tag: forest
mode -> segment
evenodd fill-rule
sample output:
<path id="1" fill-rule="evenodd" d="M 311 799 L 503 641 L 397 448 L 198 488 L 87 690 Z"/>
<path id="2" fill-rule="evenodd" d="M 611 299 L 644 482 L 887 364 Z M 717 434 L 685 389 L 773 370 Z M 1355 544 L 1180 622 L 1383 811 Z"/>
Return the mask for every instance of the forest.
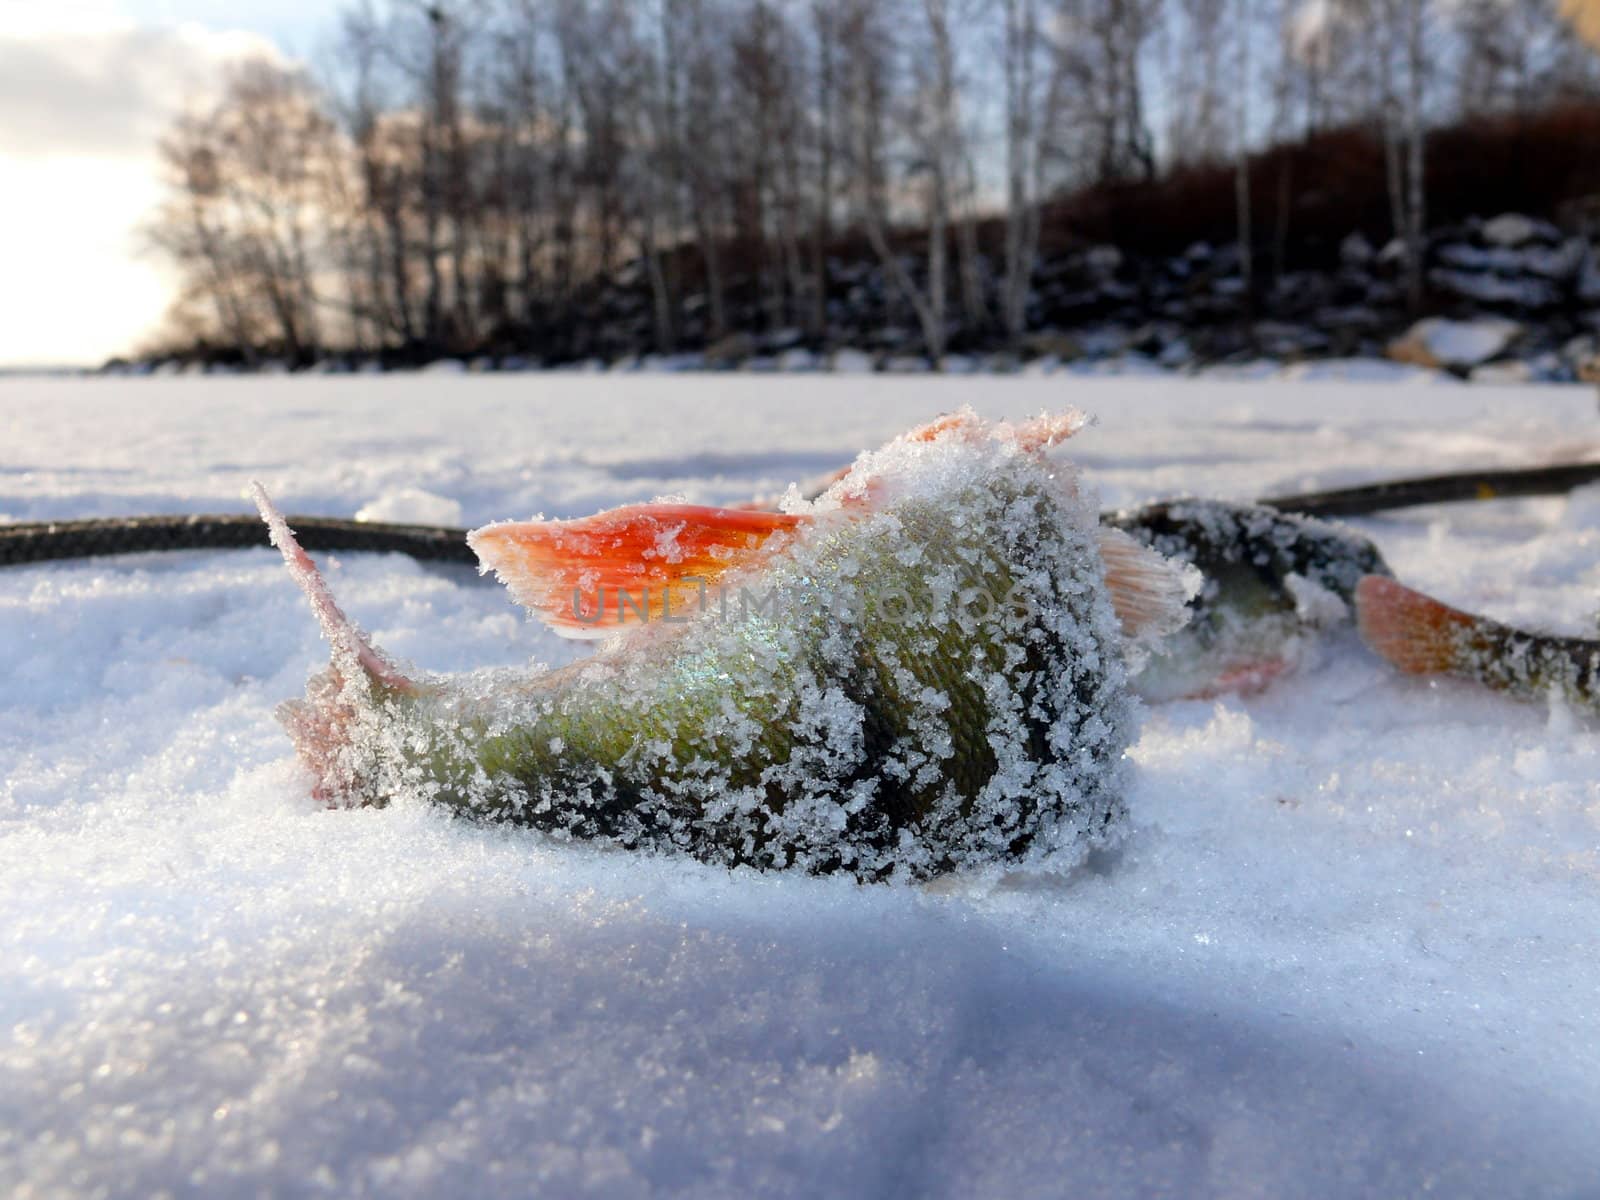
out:
<path id="1" fill-rule="evenodd" d="M 161 144 L 166 197 L 144 232 L 151 250 L 178 270 L 182 290 L 149 352 L 249 364 L 269 359 L 302 366 L 334 354 L 394 362 L 509 354 L 549 363 L 648 351 L 712 350 L 771 334 L 818 348 L 858 342 L 873 329 L 899 330 L 933 366 L 963 346 L 1010 346 L 1071 319 L 1039 298 L 1040 273 L 1069 251 L 1116 254 L 1107 279 L 1150 254 L 1180 254 L 1194 242 L 1226 253 L 1239 313 L 1267 312 L 1301 266 L 1331 264 L 1352 232 L 1385 249 L 1393 310 L 1413 316 L 1440 304 L 1428 270 L 1431 232 L 1447 222 L 1519 210 L 1589 236 L 1600 188 L 1600 63 L 1585 0 L 1562 10 L 1546 0 L 420 0 L 370 0 L 346 9 L 311 64 L 259 59 L 234 66 L 217 97 L 180 115 Z"/>

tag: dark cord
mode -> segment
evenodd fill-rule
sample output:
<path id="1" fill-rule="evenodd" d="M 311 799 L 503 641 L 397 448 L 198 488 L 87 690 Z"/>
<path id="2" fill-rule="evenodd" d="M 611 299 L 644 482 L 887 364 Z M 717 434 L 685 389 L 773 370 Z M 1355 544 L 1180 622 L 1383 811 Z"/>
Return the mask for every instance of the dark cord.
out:
<path id="1" fill-rule="evenodd" d="M 0 567 L 46 561 L 144 552 L 268 547 L 266 526 L 254 515 L 153 516 L 52 521 L 0 525 Z M 1453 473 L 1267 498 L 1260 501 L 1282 511 L 1321 517 L 1357 516 L 1426 504 L 1512 497 L 1562 494 L 1600 478 L 1600 461 L 1531 468 Z M 289 522 L 308 551 L 398 552 L 419 560 L 474 564 L 477 558 L 465 542 L 465 529 L 403 524 L 383 524 L 325 517 L 289 516 Z"/>

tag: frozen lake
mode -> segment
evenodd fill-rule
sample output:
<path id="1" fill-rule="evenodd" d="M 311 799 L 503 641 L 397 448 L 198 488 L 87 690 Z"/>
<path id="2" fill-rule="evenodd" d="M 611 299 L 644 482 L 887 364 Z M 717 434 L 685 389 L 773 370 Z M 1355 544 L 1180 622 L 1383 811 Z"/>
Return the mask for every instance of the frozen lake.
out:
<path id="1" fill-rule="evenodd" d="M 327 655 L 276 555 L 263 550 L 48 564 L 0 571 L 0 1188 L 10 1195 L 757 1196 L 1581 1195 L 1600 1169 L 1600 730 L 1592 719 L 1447 683 L 1398 678 L 1350 637 L 1332 639 L 1309 667 L 1255 696 L 1149 706 L 1135 747 L 1131 826 L 1120 847 L 1071 872 L 909 887 L 725 870 L 474 826 L 421 806 L 332 813 L 315 807 L 273 712 Z M 1600 421 L 1590 389 L 1265 382 L 522 375 L 485 378 L 0 380 L 0 520 L 247 509 L 243 487 L 259 477 L 288 512 L 462 522 L 578 514 L 663 494 L 714 504 L 779 491 L 962 402 L 998 418 L 1075 404 L 1101 421 L 1063 448 L 1111 505 L 1183 493 L 1235 498 L 1459 468 L 1600 457 Z M 1593 635 L 1600 584 L 1600 489 L 1559 498 L 1426 508 L 1360 521 L 1402 579 L 1462 607 L 1523 624 Z M 328 572 L 345 608 L 395 654 L 441 671 L 577 656 L 469 570 L 346 554 Z"/>

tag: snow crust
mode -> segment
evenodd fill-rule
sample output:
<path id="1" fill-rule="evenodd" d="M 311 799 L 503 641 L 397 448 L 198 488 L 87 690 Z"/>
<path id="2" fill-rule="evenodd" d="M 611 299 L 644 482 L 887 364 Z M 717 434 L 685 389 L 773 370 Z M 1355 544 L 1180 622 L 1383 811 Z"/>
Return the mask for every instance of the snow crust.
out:
<path id="1" fill-rule="evenodd" d="M 1129 755 L 1128 836 L 1066 875 L 1031 871 L 917 887 L 726 869 L 466 823 L 425 804 L 330 812 L 315 805 L 271 712 L 327 655 L 275 555 L 265 550 L 44 565 L 0 573 L 0 1193 L 15 1195 L 646 1196 L 1575 1195 L 1600 1175 L 1600 736 L 1591 720 L 1457 685 L 1399 678 L 1340 634 L 1260 695 L 1151 705 Z M 17 520 L 154 511 L 243 511 L 246 480 L 264 477 L 288 511 L 350 513 L 384 492 L 412 486 L 459 503 L 468 524 L 535 513 L 569 517 L 659 493 L 724 504 L 826 472 L 909 426 L 967 401 L 997 418 L 1075 403 L 1101 418 L 1061 450 L 1114 506 L 1177 493 L 1236 498 L 1473 465 L 1518 465 L 1600 453 L 1600 427 L 1590 390 L 1050 378 L 1005 381 L 565 377 L 0 382 L 0 511 Z M 1495 619 L 1593 634 L 1600 542 L 1593 491 L 1575 497 L 1413 510 L 1358 523 L 1402 580 Z M 442 671 L 576 657 L 468 571 L 355 554 L 327 567 L 341 602 L 391 652 Z"/>

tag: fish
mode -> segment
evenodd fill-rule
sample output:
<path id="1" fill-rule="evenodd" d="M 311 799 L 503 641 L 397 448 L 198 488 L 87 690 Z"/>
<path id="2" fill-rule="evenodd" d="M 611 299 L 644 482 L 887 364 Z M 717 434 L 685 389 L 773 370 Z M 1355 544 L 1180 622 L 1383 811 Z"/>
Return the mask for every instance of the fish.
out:
<path id="1" fill-rule="evenodd" d="M 1408 675 L 1444 675 L 1467 679 L 1521 700 L 1543 700 L 1554 696 L 1571 708 L 1593 715 L 1600 714 L 1600 640 L 1554 635 L 1520 629 L 1462 611 L 1394 580 L 1374 575 L 1360 581 L 1357 591 L 1357 618 L 1364 643 L 1396 669 Z"/>
<path id="2" fill-rule="evenodd" d="M 1403 674 L 1460 678 L 1525 702 L 1556 698 L 1576 711 L 1600 716 L 1600 640 L 1557 635 L 1510 626 L 1456 609 L 1399 582 L 1374 541 L 1344 523 L 1285 510 L 1268 503 L 1244 503 L 1190 497 L 1158 501 L 1102 513 L 1102 523 L 1198 574 L 1182 626 L 1157 643 L 1134 648 L 1129 657 L 1131 691 L 1150 704 L 1260 692 L 1319 657 L 1324 641 L 1352 628 L 1367 649 Z M 800 494 L 814 497 L 845 473 L 841 469 L 810 483 Z M 771 507 L 771 497 L 747 507 Z"/>
<path id="3" fill-rule="evenodd" d="M 1117 836 L 1126 818 L 1127 750 L 1137 724 L 1126 659 L 1129 647 L 1160 642 L 1184 622 L 1194 574 L 1118 530 L 1102 526 L 1077 472 L 1046 453 L 1084 425 L 1075 409 L 1017 424 L 985 422 L 963 409 L 862 456 L 816 500 L 776 513 L 659 503 L 627 506 L 576 520 L 493 523 L 468 535 L 483 567 L 560 635 L 598 641 L 598 652 L 568 666 L 453 675 L 423 672 L 386 655 L 340 609 L 322 576 L 259 484 L 256 504 L 331 646 L 331 664 L 278 713 L 322 803 L 378 806 L 416 796 L 473 818 L 525 824 L 552 836 L 687 855 L 713 864 L 910 880 L 999 866 L 1074 862 Z"/>
<path id="4" fill-rule="evenodd" d="M 1451 607 L 1397 580 L 1375 543 L 1341 523 L 1281 511 L 1265 505 L 1184 498 L 1105 513 L 1104 521 L 1169 560 L 1195 567 L 1204 581 L 1189 602 L 1189 619 L 1149 654 L 1130 682 L 1136 694 L 1151 702 L 1257 692 L 1304 664 L 1321 638 L 1352 626 L 1367 649 L 1404 675 L 1459 677 L 1522 701 L 1541 701 L 1554 694 L 1574 710 L 1600 715 L 1600 640 L 1554 635 L 1510 626 Z"/>
<path id="5" fill-rule="evenodd" d="M 1105 513 L 1104 522 L 1171 561 L 1191 565 L 1203 581 L 1188 603 L 1188 621 L 1144 658 L 1131 683 L 1138 695 L 1153 702 L 1259 691 L 1304 663 L 1322 637 L 1354 624 L 1358 591 L 1363 578 L 1393 578 L 1393 573 L 1374 542 L 1340 523 L 1280 511 L 1267 505 L 1180 498 Z"/>

